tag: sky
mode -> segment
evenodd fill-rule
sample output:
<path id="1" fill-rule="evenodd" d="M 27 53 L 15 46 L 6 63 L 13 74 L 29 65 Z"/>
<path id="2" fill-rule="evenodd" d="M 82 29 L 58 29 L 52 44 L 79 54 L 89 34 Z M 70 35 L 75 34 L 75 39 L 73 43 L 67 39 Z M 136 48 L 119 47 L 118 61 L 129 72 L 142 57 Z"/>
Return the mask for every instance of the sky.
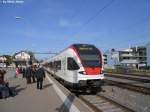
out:
<path id="1" fill-rule="evenodd" d="M 23 50 L 29 50 L 35 52 L 58 52 L 66 48 L 74 43 L 80 43 L 93 44 L 104 52 L 113 48 L 118 49 L 118 50 L 128 48 L 131 46 L 135 46 L 144 45 L 150 42 L 150 0 L 0 0 L 0 55 L 4 54 L 8 54 L 12 55 L 16 52 Z M 45 55 L 38 55 L 38 57 L 48 57 Z"/>

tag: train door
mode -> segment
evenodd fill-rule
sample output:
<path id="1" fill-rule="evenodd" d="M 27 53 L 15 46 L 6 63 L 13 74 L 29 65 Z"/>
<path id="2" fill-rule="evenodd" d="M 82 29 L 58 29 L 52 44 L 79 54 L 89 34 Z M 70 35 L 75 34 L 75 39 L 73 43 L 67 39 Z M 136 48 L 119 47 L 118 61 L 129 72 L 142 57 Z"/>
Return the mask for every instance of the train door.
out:
<path id="1" fill-rule="evenodd" d="M 67 58 L 65 57 L 63 58 L 62 59 L 62 73 L 63 77 L 65 77 L 67 66 Z"/>
<path id="2" fill-rule="evenodd" d="M 79 67 L 75 60 L 73 59 L 75 58 L 69 57 L 67 59 L 67 74 L 66 72 L 68 79 L 67 80 L 72 82 L 73 83 L 77 83 L 77 75 Z"/>

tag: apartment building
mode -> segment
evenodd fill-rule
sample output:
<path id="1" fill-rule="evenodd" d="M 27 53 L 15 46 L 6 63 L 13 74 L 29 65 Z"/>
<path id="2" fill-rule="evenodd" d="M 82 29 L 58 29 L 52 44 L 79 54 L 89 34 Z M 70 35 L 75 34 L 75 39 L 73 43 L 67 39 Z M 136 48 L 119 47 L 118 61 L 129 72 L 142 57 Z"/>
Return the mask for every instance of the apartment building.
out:
<path id="1" fill-rule="evenodd" d="M 147 56 L 148 58 L 147 53 L 146 47 L 147 48 L 146 46 L 148 45 L 144 46 L 142 46 L 134 47 L 130 48 L 134 51 L 133 52 L 135 59 L 137 59 L 139 63 L 138 64 L 139 69 L 140 67 L 144 67 L 147 66 L 148 61 L 147 60 Z"/>
<path id="2" fill-rule="evenodd" d="M 105 53 L 104 54 L 107 59 L 106 58 L 104 62 L 105 66 L 104 67 L 114 68 L 117 65 L 128 67 L 137 68 L 137 69 L 142 68 L 146 68 L 144 67 L 150 66 L 150 44 L 148 44 L 144 46 L 140 46 L 132 47 L 128 49 L 118 51 L 116 50 L 110 50 L 108 53 L 108 51 Z"/>
<path id="3" fill-rule="evenodd" d="M 146 45 L 146 55 L 147 57 L 146 56 L 147 60 L 147 66 L 150 66 L 150 43 Z"/>

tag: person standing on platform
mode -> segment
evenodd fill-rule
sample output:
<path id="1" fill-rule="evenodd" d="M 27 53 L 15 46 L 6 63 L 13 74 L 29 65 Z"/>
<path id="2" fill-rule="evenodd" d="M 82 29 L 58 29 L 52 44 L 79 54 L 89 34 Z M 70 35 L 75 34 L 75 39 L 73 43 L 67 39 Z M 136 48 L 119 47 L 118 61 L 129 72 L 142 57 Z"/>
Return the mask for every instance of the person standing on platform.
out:
<path id="1" fill-rule="evenodd" d="M 17 67 L 15 73 L 16 71 L 15 77 L 18 78 L 20 73 L 20 71 L 19 67 Z"/>
<path id="2" fill-rule="evenodd" d="M 31 66 L 30 66 L 26 68 L 25 73 L 26 78 L 27 82 L 27 84 L 30 84 L 31 82 L 32 70 Z"/>
<path id="3" fill-rule="evenodd" d="M 31 75 L 33 83 L 37 82 L 35 80 L 36 67 L 36 65 L 33 65 L 32 68 L 32 74 Z"/>
<path id="4" fill-rule="evenodd" d="M 40 91 L 43 87 L 43 80 L 45 77 L 45 72 L 43 68 L 42 67 L 41 65 L 37 70 L 36 73 L 37 85 L 37 89 L 40 89 Z"/>
<path id="5" fill-rule="evenodd" d="M 2 69 L 0 69 L 0 84 L 5 84 L 5 82 L 4 77 L 6 73 L 6 71 Z"/>
<path id="6" fill-rule="evenodd" d="M 14 96 L 13 92 L 12 91 L 9 86 L 9 84 L 6 80 L 5 82 L 5 77 L 6 71 L 2 69 L 2 71 L 0 68 L 0 97 L 5 98 L 9 96 L 10 94 L 10 96 Z"/>
<path id="7" fill-rule="evenodd" d="M 24 66 L 22 72 L 22 77 L 25 78 L 25 76 L 26 68 Z"/>

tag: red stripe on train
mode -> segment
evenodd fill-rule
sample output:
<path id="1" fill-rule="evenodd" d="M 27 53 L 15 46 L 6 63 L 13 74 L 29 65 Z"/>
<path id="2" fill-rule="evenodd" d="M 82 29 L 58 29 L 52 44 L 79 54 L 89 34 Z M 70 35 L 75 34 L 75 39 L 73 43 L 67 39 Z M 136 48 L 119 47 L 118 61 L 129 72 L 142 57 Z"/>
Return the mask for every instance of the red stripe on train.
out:
<path id="1" fill-rule="evenodd" d="M 99 67 L 94 67 L 96 68 L 90 67 L 85 67 L 86 74 L 89 75 L 97 75 L 102 73 L 102 69 Z"/>

